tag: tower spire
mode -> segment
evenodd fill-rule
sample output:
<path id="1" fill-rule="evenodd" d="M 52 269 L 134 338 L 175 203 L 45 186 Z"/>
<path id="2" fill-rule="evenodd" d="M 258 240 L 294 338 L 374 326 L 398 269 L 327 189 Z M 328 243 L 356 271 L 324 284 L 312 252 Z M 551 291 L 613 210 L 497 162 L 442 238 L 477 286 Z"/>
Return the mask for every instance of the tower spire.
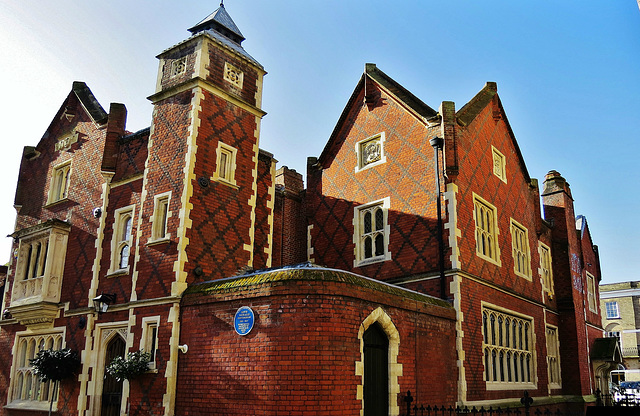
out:
<path id="1" fill-rule="evenodd" d="M 202 31 L 211 30 L 219 33 L 228 39 L 239 45 L 245 39 L 244 37 L 224 7 L 224 0 L 221 0 L 220 7 L 200 22 L 188 30 L 193 34 L 195 34 Z"/>

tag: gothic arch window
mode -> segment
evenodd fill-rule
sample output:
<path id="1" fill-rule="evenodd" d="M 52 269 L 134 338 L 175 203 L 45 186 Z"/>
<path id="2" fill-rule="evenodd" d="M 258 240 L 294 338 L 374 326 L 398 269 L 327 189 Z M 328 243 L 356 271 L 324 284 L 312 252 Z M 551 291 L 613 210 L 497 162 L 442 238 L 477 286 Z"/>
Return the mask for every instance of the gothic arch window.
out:
<path id="1" fill-rule="evenodd" d="M 397 362 L 400 341 L 399 334 L 391 319 L 379 306 L 361 324 L 358 335 L 360 342 L 361 361 L 356 362 L 356 375 L 360 377 L 361 384 L 357 386 L 357 398 L 361 401 L 362 405 L 360 413 L 362 416 L 385 415 L 395 416 L 401 414 L 398 405 L 398 394 L 400 393 L 399 378 L 402 374 L 402 365 Z M 377 394 L 386 397 L 372 397 Z"/>
<path id="2" fill-rule="evenodd" d="M 57 403 L 58 391 L 55 384 L 51 381 L 43 382 L 38 378 L 30 361 L 35 358 L 38 352 L 45 349 L 59 349 L 63 348 L 65 332 L 61 327 L 41 333 L 21 332 L 16 335 L 15 347 L 9 392 L 9 403 L 8 407 L 17 406 L 16 408 L 33 410 L 48 409 L 48 404 L 52 400 Z"/>
<path id="3" fill-rule="evenodd" d="M 133 239 L 134 206 L 129 206 L 115 210 L 114 220 L 112 242 L 112 249 L 110 274 L 120 273 L 128 273 L 130 264 L 130 256 Z"/>

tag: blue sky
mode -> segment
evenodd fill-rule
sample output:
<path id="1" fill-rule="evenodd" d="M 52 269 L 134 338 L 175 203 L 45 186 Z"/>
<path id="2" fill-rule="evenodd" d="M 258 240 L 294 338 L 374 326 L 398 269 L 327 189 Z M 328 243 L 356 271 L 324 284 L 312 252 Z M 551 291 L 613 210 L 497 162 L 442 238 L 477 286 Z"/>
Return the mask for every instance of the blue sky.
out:
<path id="1" fill-rule="evenodd" d="M 319 155 L 367 62 L 373 63 L 436 110 L 442 101 L 454 101 L 458 110 L 489 81 L 497 81 L 500 96 L 531 176 L 542 181 L 548 170 L 559 170 L 571 185 L 577 213 L 587 217 L 594 241 L 599 246 L 604 283 L 640 279 L 640 234 L 637 156 L 640 152 L 640 11 L 635 0 L 542 2 L 486 1 L 337 1 L 226 0 L 225 7 L 247 39 L 242 46 L 267 69 L 264 88 L 261 148 L 274 153 L 279 162 L 304 174 L 307 156 Z M 12 233 L 14 221 L 13 196 L 23 146 L 37 144 L 76 79 L 87 83 L 105 110 L 111 101 L 124 103 L 129 110 L 128 129 L 134 131 L 150 125 L 152 107 L 146 98 L 154 92 L 158 64 L 156 54 L 188 37 L 187 30 L 218 7 L 218 1 L 112 0 L 107 2 L 60 0 L 0 0 L 0 92 L 0 138 L 3 144 L 0 161 L 3 177 L 0 188 L 0 236 Z M 9 261 L 10 238 L 0 239 L 0 262 Z"/>

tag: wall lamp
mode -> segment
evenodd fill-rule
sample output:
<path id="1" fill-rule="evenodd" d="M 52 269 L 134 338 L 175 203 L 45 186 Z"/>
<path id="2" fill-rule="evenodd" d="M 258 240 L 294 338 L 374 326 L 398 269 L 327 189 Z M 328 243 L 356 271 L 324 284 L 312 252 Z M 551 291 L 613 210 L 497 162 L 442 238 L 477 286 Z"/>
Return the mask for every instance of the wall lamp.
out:
<path id="1" fill-rule="evenodd" d="M 94 310 L 99 314 L 106 312 L 110 304 L 115 303 L 116 299 L 116 294 L 105 294 L 103 293 L 93 299 Z"/>

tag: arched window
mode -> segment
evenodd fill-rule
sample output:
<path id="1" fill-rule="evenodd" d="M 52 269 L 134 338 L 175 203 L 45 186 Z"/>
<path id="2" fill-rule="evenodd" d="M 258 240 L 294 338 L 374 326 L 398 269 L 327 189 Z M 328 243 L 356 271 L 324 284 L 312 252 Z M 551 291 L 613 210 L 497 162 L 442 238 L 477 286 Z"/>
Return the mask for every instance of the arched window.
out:
<path id="1" fill-rule="evenodd" d="M 113 228 L 112 251 L 112 259 L 110 271 L 113 273 L 126 272 L 129 266 L 133 232 L 132 231 L 134 214 L 133 213 L 134 208 L 130 206 L 116 210 L 115 215 L 115 220 Z"/>
<path id="2" fill-rule="evenodd" d="M 129 262 L 130 243 L 131 235 L 132 223 L 132 219 L 130 215 L 126 215 L 123 219 L 120 232 L 119 253 L 119 269 L 123 269 L 129 266 Z"/>

